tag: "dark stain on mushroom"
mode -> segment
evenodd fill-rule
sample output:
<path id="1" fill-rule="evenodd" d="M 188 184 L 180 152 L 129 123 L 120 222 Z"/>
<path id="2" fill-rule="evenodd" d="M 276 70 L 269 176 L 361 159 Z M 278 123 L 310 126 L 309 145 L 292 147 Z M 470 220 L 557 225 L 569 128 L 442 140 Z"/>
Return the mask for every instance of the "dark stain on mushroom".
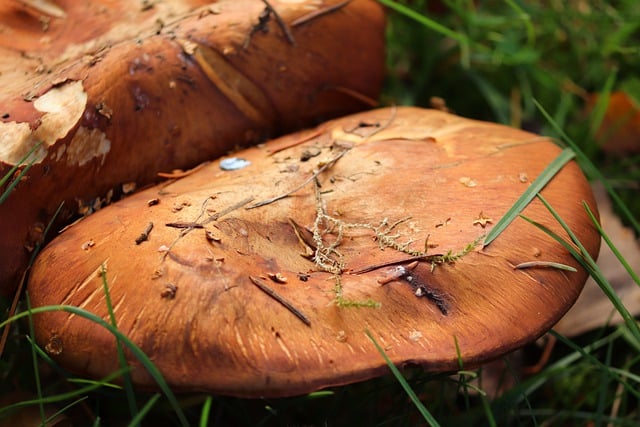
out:
<path id="1" fill-rule="evenodd" d="M 400 267 L 398 278 L 411 286 L 416 297 L 424 297 L 433 302 L 443 315 L 448 315 L 449 310 L 449 306 L 444 295 L 428 284 L 422 281 L 417 275 L 413 273 L 412 269 Z"/>
<path id="2" fill-rule="evenodd" d="M 302 152 L 300 156 L 300 161 L 305 162 L 309 160 L 314 157 L 318 156 L 321 152 L 320 148 L 316 147 L 309 147 Z"/>
<path id="3" fill-rule="evenodd" d="M 134 106 L 135 111 L 141 111 L 148 107 L 151 101 L 147 93 L 141 88 L 141 87 L 137 86 L 133 88 L 132 92 L 135 102 L 135 108 Z"/>
<path id="4" fill-rule="evenodd" d="M 161 295 L 162 298 L 170 300 L 174 299 L 176 295 L 177 290 L 177 286 L 171 283 L 166 283 L 164 288 L 160 295 Z"/>

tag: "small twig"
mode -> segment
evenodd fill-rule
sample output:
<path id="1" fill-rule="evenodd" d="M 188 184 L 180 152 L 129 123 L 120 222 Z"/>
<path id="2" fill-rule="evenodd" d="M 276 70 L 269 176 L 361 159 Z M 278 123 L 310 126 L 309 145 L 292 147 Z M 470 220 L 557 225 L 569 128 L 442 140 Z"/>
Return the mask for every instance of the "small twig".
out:
<path id="1" fill-rule="evenodd" d="M 248 197 L 227 208 L 208 217 L 207 219 L 200 224 L 204 225 L 217 220 L 221 217 L 230 213 L 253 201 L 255 197 Z"/>
<path id="2" fill-rule="evenodd" d="M 293 46 L 297 46 L 295 40 L 288 26 L 277 12 L 273 7 L 268 0 L 262 0 L 263 2 L 269 10 L 270 13 L 275 17 L 278 24 L 281 28 L 290 44 Z"/>
<path id="3" fill-rule="evenodd" d="M 320 174 L 332 166 L 352 148 L 347 148 L 340 153 L 332 159 L 326 163 L 316 171 L 307 179 L 303 183 L 291 190 L 278 196 L 258 202 L 252 205 L 246 207 L 246 209 L 251 209 L 263 206 L 272 203 L 290 196 L 290 195 L 295 193 L 317 178 Z"/>
<path id="4" fill-rule="evenodd" d="M 135 240 L 136 245 L 139 245 L 145 241 L 147 241 L 149 237 L 149 235 L 152 230 L 154 225 L 153 222 L 149 222 L 145 229 Z"/>
<path id="5" fill-rule="evenodd" d="M 380 105 L 379 101 L 374 98 L 368 96 L 354 89 L 342 86 L 336 86 L 331 85 L 323 87 L 323 90 L 328 91 L 334 91 L 348 96 L 356 100 L 361 102 L 370 108 L 374 108 Z"/>
<path id="6" fill-rule="evenodd" d="M 352 1 L 350 0 L 345 0 L 345 1 L 316 10 L 300 17 L 295 20 L 291 23 L 291 27 L 295 27 L 306 23 L 312 20 L 327 14 L 332 13 L 342 8 Z"/>
<path id="7" fill-rule="evenodd" d="M 519 264 L 514 267 L 514 269 L 541 268 L 551 268 L 575 272 L 578 270 L 571 266 L 559 263 L 547 261 L 531 261 L 529 262 L 524 262 Z"/>
<path id="8" fill-rule="evenodd" d="M 397 109 L 396 105 L 392 105 L 391 108 L 391 113 L 389 118 L 386 123 L 377 127 L 377 128 L 370 133 L 365 136 L 366 141 L 367 140 L 376 134 L 388 128 L 395 119 L 395 118 L 397 114 Z"/>
<path id="9" fill-rule="evenodd" d="M 270 156 L 298 145 L 302 144 L 320 136 L 325 131 L 322 129 L 316 129 L 311 131 L 307 132 L 302 136 L 298 139 L 291 141 L 288 138 L 284 143 L 278 144 L 270 144 L 270 147 L 266 149 Z"/>
<path id="10" fill-rule="evenodd" d="M 444 257 L 444 254 L 425 254 L 423 255 L 413 256 L 402 259 L 388 261 L 376 264 L 373 264 L 354 271 L 350 271 L 349 274 L 357 275 L 373 271 L 382 268 L 399 264 L 410 263 L 414 261 L 430 261 L 433 259 Z"/>
<path id="11" fill-rule="evenodd" d="M 252 201 L 254 197 L 248 197 L 233 205 L 225 209 L 210 216 L 205 220 L 201 222 L 197 222 L 204 214 L 207 202 L 213 198 L 209 197 L 203 203 L 201 212 L 197 219 L 190 223 L 172 223 L 175 224 L 188 224 L 180 233 L 180 234 L 170 245 L 167 251 L 164 252 L 162 259 L 163 261 L 180 239 L 196 228 L 202 228 L 209 223 L 217 220 L 221 217 L 239 208 Z"/>
<path id="12" fill-rule="evenodd" d="M 203 228 L 203 225 L 199 223 L 195 222 L 173 222 L 169 223 L 166 223 L 165 226 L 175 228 L 187 229 L 190 228 Z"/>
<path id="13" fill-rule="evenodd" d="M 258 23 L 253 26 L 244 43 L 243 44 L 243 49 L 247 49 L 249 46 L 252 37 L 256 32 L 260 31 L 264 33 L 268 32 L 268 28 L 267 25 L 270 19 L 271 15 L 271 9 L 267 6 L 260 14 L 258 17 Z"/>
<path id="14" fill-rule="evenodd" d="M 290 217 L 288 220 L 293 229 L 294 233 L 303 247 L 305 248 L 305 252 L 304 256 L 313 257 L 313 255 L 317 249 L 313 240 L 313 235 L 311 231 L 303 228 L 292 219 Z M 307 231 L 307 235 L 303 234 L 304 231 Z"/>
<path id="15" fill-rule="evenodd" d="M 162 178 L 172 179 L 176 179 L 185 177 L 190 175 L 208 165 L 211 162 L 204 162 L 186 171 L 176 171 L 168 173 L 164 172 L 158 172 L 157 175 Z"/>
<path id="16" fill-rule="evenodd" d="M 289 302 L 282 297 L 273 290 L 259 279 L 249 275 L 251 282 L 268 295 L 274 299 L 286 308 L 304 323 L 308 326 L 311 326 L 311 322 L 301 311 L 296 308 Z"/>

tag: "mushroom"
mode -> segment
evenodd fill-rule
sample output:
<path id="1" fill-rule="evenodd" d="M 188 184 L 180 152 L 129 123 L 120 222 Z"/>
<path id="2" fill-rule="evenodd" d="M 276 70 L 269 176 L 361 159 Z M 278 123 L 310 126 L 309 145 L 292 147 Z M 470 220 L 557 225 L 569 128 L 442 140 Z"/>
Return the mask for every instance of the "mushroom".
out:
<path id="1" fill-rule="evenodd" d="M 62 304 L 76 306 L 109 320 L 104 286 L 106 282 L 118 328 L 152 359 L 169 384 L 177 390 L 200 390 L 245 397 L 293 395 L 371 378 L 389 369 L 366 334 L 367 330 L 395 364 L 417 363 L 437 372 L 476 366 L 530 342 L 552 327 L 577 298 L 588 275 L 561 244 L 523 219 L 517 217 L 491 244 L 483 245 L 483 238 L 560 151 L 549 139 L 506 126 L 467 119 L 439 111 L 406 107 L 380 109 L 329 121 L 312 130 L 292 134 L 210 163 L 188 177 L 163 183 L 114 204 L 72 226 L 45 248 L 35 262 L 28 289 L 33 307 Z M 114 336 L 86 319 L 60 310 L 34 315 L 35 336 L 41 346 L 57 350 L 50 355 L 69 371 L 100 378 L 118 369 Z M 576 163 L 568 162 L 540 192 L 595 255 L 601 239 L 582 208 L 583 199 L 595 211 L 591 189 Z M 540 200 L 533 199 L 522 212 L 562 236 L 566 235 Z M 135 358 L 130 358 L 134 383 L 151 387 L 154 381 Z M 576 271 L 544 267 L 549 262 L 575 267 Z M 515 268 L 537 260 L 531 268 Z M 240 168 L 224 167 L 239 161 Z M 141 233 L 148 235 L 137 245 Z"/>
<path id="2" fill-rule="evenodd" d="M 129 0 L 59 1 L 13 1 L 0 3 L 0 52 L 0 80 L 3 89 L 0 95 L 0 178 L 19 166 L 0 194 L 14 184 L 25 164 L 34 163 L 0 207 L 0 289 L 4 295 L 12 292 L 35 247 L 43 242 L 43 233 L 62 203 L 51 232 L 74 219 L 100 208 L 120 195 L 158 180 L 156 173 L 188 168 L 250 143 L 368 107 L 375 103 L 382 82 L 384 21 L 382 8 L 374 0 L 353 2 L 229 0 L 212 3 L 204 0 L 173 0 L 137 3 Z"/>
<path id="3" fill-rule="evenodd" d="M 637 136 L 640 131 L 640 107 L 636 101 L 630 95 L 623 91 L 614 91 L 607 95 L 607 106 L 603 116 L 602 121 L 597 132 L 596 137 L 602 148 L 605 153 L 616 156 L 631 155 L 636 154 L 640 152 L 640 143 Z M 590 115 L 594 113 L 598 104 L 602 102 L 602 94 L 592 94 L 587 97 L 586 108 L 586 113 Z"/>

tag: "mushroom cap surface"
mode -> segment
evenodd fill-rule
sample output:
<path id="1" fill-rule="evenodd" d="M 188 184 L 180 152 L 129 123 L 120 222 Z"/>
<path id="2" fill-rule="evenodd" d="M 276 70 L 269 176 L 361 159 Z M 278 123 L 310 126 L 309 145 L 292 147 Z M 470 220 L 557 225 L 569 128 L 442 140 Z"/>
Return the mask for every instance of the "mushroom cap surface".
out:
<path id="1" fill-rule="evenodd" d="M 156 173 L 188 168 L 226 152 L 342 115 L 370 107 L 379 94 L 384 71 L 384 15 L 381 6 L 372 0 L 357 0 L 321 14 L 337 2 L 277 0 L 269 2 L 285 24 L 281 27 L 273 14 L 265 14 L 265 3 L 259 0 L 170 0 L 158 2 L 140 2 L 128 0 L 56 1 L 62 14 L 43 8 L 43 2 L 4 1 L 0 5 L 0 84 L 0 176 L 4 176 L 32 150 L 33 166 L 0 206 L 0 293 L 11 294 L 36 247 L 43 242 L 45 228 L 55 217 L 52 232 L 81 215 L 96 210 L 133 188 L 158 181 Z"/>
<path id="2" fill-rule="evenodd" d="M 245 397 L 293 395 L 370 378 L 388 371 L 384 360 L 364 332 L 368 330 L 395 364 L 418 364 L 437 372 L 472 367 L 498 357 L 540 336 L 554 325 L 579 296 L 587 274 L 560 244 L 521 218 L 515 219 L 496 240 L 482 248 L 482 238 L 561 150 L 546 138 L 505 126 L 466 119 L 434 110 L 403 107 L 374 110 L 323 123 L 318 128 L 292 134 L 212 162 L 186 178 L 168 181 L 113 204 L 65 231 L 43 250 L 34 266 L 28 290 L 33 307 L 58 304 L 78 306 L 108 320 L 103 280 L 107 283 L 118 328 L 148 355 L 175 389 L 208 391 Z M 34 315 L 36 339 L 63 367 L 97 378 L 118 369 L 114 336 L 84 318 L 60 311 Z M 600 239 L 582 207 L 583 200 L 596 211 L 590 187 L 576 163 L 569 161 L 541 192 L 579 237 L 592 256 L 597 253 Z M 563 231 L 540 201 L 535 198 L 522 213 L 564 236 Z M 550 268 L 515 269 L 515 265 L 533 261 L 557 262 L 577 268 L 576 272 Z M 134 383 L 152 387 L 154 382 L 136 359 L 129 356 Z M 426 249 L 428 257 L 417 259 Z"/>

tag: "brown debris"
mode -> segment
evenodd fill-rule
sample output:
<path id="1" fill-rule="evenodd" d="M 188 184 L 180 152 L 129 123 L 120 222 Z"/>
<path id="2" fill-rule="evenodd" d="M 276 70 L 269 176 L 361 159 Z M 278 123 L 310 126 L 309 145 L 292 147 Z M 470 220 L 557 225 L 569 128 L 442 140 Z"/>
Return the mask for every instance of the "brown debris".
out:
<path id="1" fill-rule="evenodd" d="M 149 235 L 153 228 L 153 222 L 149 222 L 144 230 L 135 240 L 136 245 L 139 245 L 145 241 L 149 240 Z"/>
<path id="2" fill-rule="evenodd" d="M 84 242 L 81 246 L 81 247 L 84 251 L 88 251 L 89 250 L 95 246 L 95 240 L 94 242 L 91 238 L 90 240 Z"/>
<path id="3" fill-rule="evenodd" d="M 177 290 L 177 286 L 171 283 L 167 283 L 164 288 L 160 295 L 161 295 L 161 298 L 171 300 L 175 298 Z"/>
<path id="4" fill-rule="evenodd" d="M 221 242 L 222 239 L 212 231 L 210 230 L 206 230 L 205 232 L 205 236 L 208 241 L 211 242 Z"/>

